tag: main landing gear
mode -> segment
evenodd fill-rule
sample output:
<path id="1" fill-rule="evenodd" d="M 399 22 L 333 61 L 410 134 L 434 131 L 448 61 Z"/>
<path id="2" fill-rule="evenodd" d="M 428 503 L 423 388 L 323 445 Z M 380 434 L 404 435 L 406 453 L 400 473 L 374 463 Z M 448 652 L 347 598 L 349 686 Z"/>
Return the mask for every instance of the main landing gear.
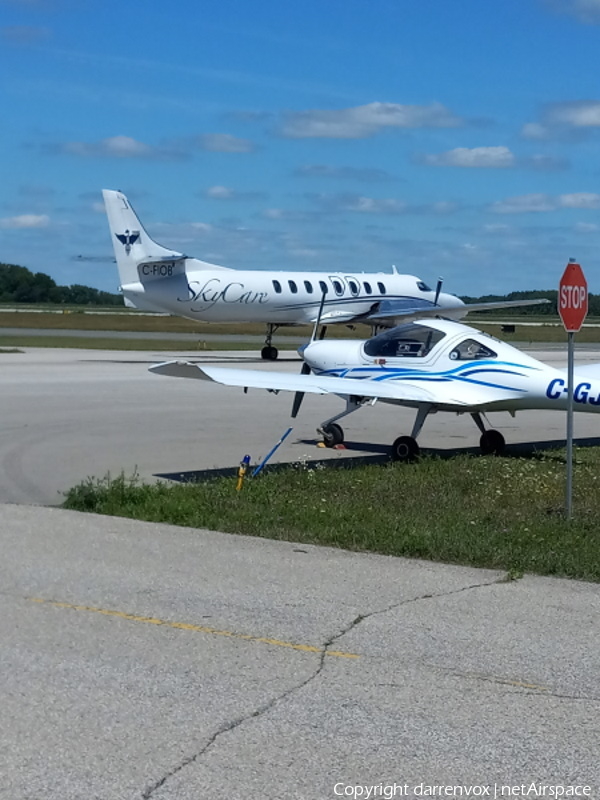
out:
<path id="1" fill-rule="evenodd" d="M 417 442 L 417 438 L 428 415 L 432 413 L 436 413 L 437 409 L 431 406 L 421 406 L 418 410 L 414 425 L 410 436 L 400 436 L 393 443 L 391 447 L 391 460 L 407 463 L 415 461 L 420 456 L 420 448 Z M 317 430 L 322 436 L 325 447 L 333 447 L 344 442 L 344 433 L 342 427 L 336 422 L 368 403 L 374 404 L 375 400 L 370 398 L 354 397 L 348 397 L 345 411 L 325 421 Z M 480 412 L 471 413 L 472 418 L 481 432 L 480 443 L 480 448 L 483 455 L 500 455 L 505 449 L 505 439 L 499 431 L 492 429 L 486 429 Z"/>
<path id="2" fill-rule="evenodd" d="M 505 450 L 505 440 L 503 436 L 499 431 L 485 428 L 480 412 L 470 414 L 481 432 L 480 443 L 480 448 L 483 455 L 499 455 Z"/>
<path id="3" fill-rule="evenodd" d="M 261 358 L 264 360 L 268 360 L 275 361 L 278 357 L 278 349 L 272 345 L 272 337 L 280 325 L 269 323 L 267 326 L 267 331 L 265 341 L 265 345 L 261 351 Z"/>

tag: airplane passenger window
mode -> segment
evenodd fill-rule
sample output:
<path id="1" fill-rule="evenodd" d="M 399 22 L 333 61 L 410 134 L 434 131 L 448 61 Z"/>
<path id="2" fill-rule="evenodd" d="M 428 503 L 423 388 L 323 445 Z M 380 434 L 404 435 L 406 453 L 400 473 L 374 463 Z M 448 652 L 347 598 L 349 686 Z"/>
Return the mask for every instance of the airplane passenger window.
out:
<path id="1" fill-rule="evenodd" d="M 297 293 L 298 289 L 296 283 L 292 280 L 290 280 L 288 281 L 289 287 L 292 293 Z"/>
<path id="2" fill-rule="evenodd" d="M 356 282 L 352 280 L 349 280 L 348 283 L 351 293 L 356 297 L 359 293 L 359 288 Z"/>
<path id="3" fill-rule="evenodd" d="M 445 337 L 445 333 L 439 330 L 422 325 L 410 323 L 386 331 L 367 341 L 364 346 L 364 354 L 373 357 L 398 358 L 422 358 L 429 354 L 434 347 Z"/>
<path id="4" fill-rule="evenodd" d="M 343 295 L 344 290 L 342 285 L 339 280 L 333 279 L 332 282 L 335 291 L 337 295 Z"/>
<path id="5" fill-rule="evenodd" d="M 371 284 L 365 281 L 363 285 L 364 285 L 364 287 L 365 293 L 370 295 L 372 292 Z"/>
<path id="6" fill-rule="evenodd" d="M 497 354 L 489 348 L 474 339 L 467 339 L 462 342 L 450 352 L 449 357 L 454 360 L 476 360 L 486 358 L 496 358 Z"/>
<path id="7" fill-rule="evenodd" d="M 319 283 L 321 294 L 327 294 L 328 292 L 328 287 L 326 283 L 320 279 Z"/>
<path id="8" fill-rule="evenodd" d="M 282 288 L 280 283 L 277 279 L 272 281 L 274 289 L 276 293 L 280 293 L 282 292 Z"/>
<path id="9" fill-rule="evenodd" d="M 385 285 L 381 282 L 379 282 L 377 283 L 380 293 L 382 294 L 386 294 L 386 289 Z"/>
<path id="10" fill-rule="evenodd" d="M 305 279 L 304 284 L 307 293 L 313 293 L 313 287 L 310 281 L 306 280 Z"/>

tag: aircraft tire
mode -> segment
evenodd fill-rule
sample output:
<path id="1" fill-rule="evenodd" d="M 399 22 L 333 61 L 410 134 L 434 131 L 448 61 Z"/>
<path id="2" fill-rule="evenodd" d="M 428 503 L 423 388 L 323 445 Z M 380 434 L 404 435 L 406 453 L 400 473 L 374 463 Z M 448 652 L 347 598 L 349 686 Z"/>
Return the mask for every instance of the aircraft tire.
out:
<path id="1" fill-rule="evenodd" d="M 275 361 L 278 357 L 278 350 L 275 346 L 265 345 L 261 351 L 261 358 L 264 360 L 268 360 Z"/>
<path id="2" fill-rule="evenodd" d="M 483 455 L 499 455 L 505 450 L 505 440 L 503 435 L 497 430 L 490 429 L 483 433 L 480 439 L 480 448 Z"/>
<path id="3" fill-rule="evenodd" d="M 344 440 L 344 433 L 342 427 L 335 423 L 330 423 L 330 424 L 322 428 L 323 439 L 324 443 L 327 447 L 334 447 L 335 445 L 342 444 Z"/>
<path id="4" fill-rule="evenodd" d="M 391 452 L 392 460 L 407 463 L 414 461 L 420 456 L 420 448 L 416 440 L 410 436 L 401 436 L 394 441 Z"/>

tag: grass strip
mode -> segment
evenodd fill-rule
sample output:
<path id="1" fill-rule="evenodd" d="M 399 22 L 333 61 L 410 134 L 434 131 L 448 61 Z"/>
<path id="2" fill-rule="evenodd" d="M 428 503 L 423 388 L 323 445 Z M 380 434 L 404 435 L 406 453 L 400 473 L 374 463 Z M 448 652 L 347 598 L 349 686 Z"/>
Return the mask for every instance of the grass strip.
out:
<path id="1" fill-rule="evenodd" d="M 118 351 L 195 351 L 199 353 L 211 351 L 260 350 L 260 344 L 243 341 L 216 341 L 204 342 L 200 345 L 186 340 L 168 340 L 124 339 L 109 337 L 90 338 L 84 337 L 54 336 L 50 334 L 39 336 L 0 336 L 0 348 L 23 348 L 32 347 L 82 349 L 94 349 Z M 295 346 L 283 343 L 278 349 L 295 351 Z"/>
<path id="2" fill-rule="evenodd" d="M 394 464 L 329 470 L 324 466 L 303 466 L 264 473 L 255 479 L 247 479 L 241 492 L 235 490 L 236 478 L 220 478 L 197 484 L 141 483 L 136 478 L 88 479 L 66 493 L 65 508 L 200 528 L 384 554 L 505 570 L 514 577 L 526 572 L 600 581 L 600 504 L 597 475 L 600 464 L 600 448 L 576 448 L 574 518 L 569 524 L 564 520 L 565 466 L 563 452 L 534 453 L 530 458 L 458 456 L 448 459 L 425 457 L 413 465 Z"/>

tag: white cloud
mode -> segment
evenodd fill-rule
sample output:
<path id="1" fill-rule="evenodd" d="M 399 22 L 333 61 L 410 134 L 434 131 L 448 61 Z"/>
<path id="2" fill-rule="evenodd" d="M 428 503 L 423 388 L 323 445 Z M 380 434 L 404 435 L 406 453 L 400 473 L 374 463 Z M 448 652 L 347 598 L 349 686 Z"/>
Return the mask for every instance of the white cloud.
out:
<path id="1" fill-rule="evenodd" d="M 600 230 L 600 225 L 592 223 L 588 223 L 578 222 L 574 227 L 577 232 L 588 233 L 594 233 Z"/>
<path id="2" fill-rule="evenodd" d="M 600 195 L 592 193 L 582 193 L 564 194 L 553 197 L 546 194 L 537 193 L 509 198 L 493 203 L 489 208 L 490 212 L 502 214 L 549 212 L 567 208 L 590 209 L 600 208 Z"/>
<path id="3" fill-rule="evenodd" d="M 600 128 L 600 100 L 578 100 L 561 102 L 549 104 L 542 109 L 539 121 L 525 123 L 521 130 L 522 138 L 541 141 L 551 139 L 572 139 L 577 136 L 581 138 L 595 128 Z"/>
<path id="4" fill-rule="evenodd" d="M 600 207 L 600 195 L 593 193 L 583 193 L 564 194 L 559 196 L 558 200 L 560 207 L 567 208 L 596 209 Z"/>
<path id="5" fill-rule="evenodd" d="M 295 169 L 294 174 L 299 177 L 310 177 L 327 178 L 345 180 L 354 180 L 362 182 L 373 182 L 389 180 L 393 178 L 391 174 L 383 170 L 376 168 L 364 168 L 348 166 L 339 166 L 320 164 L 314 164 L 310 165 L 304 165 Z"/>
<path id="6" fill-rule="evenodd" d="M 58 152 L 80 157 L 127 158 L 138 158 L 160 160 L 167 160 L 185 158 L 185 152 L 176 148 L 151 146 L 126 135 L 117 135 L 95 142 L 68 142 L 51 148 L 51 152 Z"/>
<path id="7" fill-rule="evenodd" d="M 539 123 L 526 123 L 521 130 L 521 136 L 526 139 L 537 140 L 544 140 L 550 138 L 551 134 L 550 130 L 545 126 Z"/>
<path id="8" fill-rule="evenodd" d="M 280 135 L 289 138 L 331 138 L 354 139 L 367 138 L 386 128 L 412 129 L 429 127 L 434 128 L 457 127 L 465 123 L 439 102 L 424 106 L 374 102 L 361 106 L 337 110 L 313 110 L 287 113 L 279 130 Z"/>
<path id="9" fill-rule="evenodd" d="M 544 121 L 550 125 L 566 125 L 579 128 L 584 127 L 600 127 L 600 101 L 592 100 L 575 101 L 551 104 L 546 109 L 544 115 Z"/>
<path id="10" fill-rule="evenodd" d="M 243 153 L 255 152 L 256 148 L 255 144 L 249 140 L 233 136 L 234 135 L 219 133 L 207 134 L 198 136 L 194 141 L 203 150 L 214 152 Z"/>
<path id="11" fill-rule="evenodd" d="M 0 229 L 22 229 L 43 228 L 49 225 L 50 219 L 48 215 L 39 215 L 28 214 L 5 218 L 0 218 Z"/>
<path id="12" fill-rule="evenodd" d="M 0 27 L 0 35 L 1 39 L 10 44 L 21 46 L 32 45 L 49 38 L 51 34 L 47 28 L 22 25 L 20 26 L 4 26 Z"/>
<path id="13" fill-rule="evenodd" d="M 507 168 L 514 167 L 517 161 L 510 149 L 503 146 L 469 148 L 461 147 L 437 154 L 428 154 L 421 157 L 424 163 L 434 166 L 445 166 L 465 168 Z"/>
<path id="14" fill-rule="evenodd" d="M 265 193 L 257 191 L 240 191 L 221 185 L 215 185 L 206 190 L 205 195 L 211 199 L 231 201 L 241 200 L 242 201 L 247 201 L 263 199 L 267 196 Z"/>
<path id="15" fill-rule="evenodd" d="M 394 198 L 374 198 L 366 196 L 347 193 L 348 194 L 321 194 L 314 197 L 320 205 L 325 206 L 328 210 L 337 211 L 347 211 L 370 214 L 400 214 L 405 212 L 407 208 L 407 204 Z"/>
<path id="16" fill-rule="evenodd" d="M 211 198 L 218 199 L 227 199 L 231 198 L 234 194 L 233 190 L 227 187 L 219 185 L 214 186 L 210 187 L 206 190 L 206 195 Z"/>
<path id="17" fill-rule="evenodd" d="M 459 204 L 454 202 L 442 201 L 424 205 L 413 205 L 395 198 L 375 198 L 367 196 L 349 193 L 329 194 L 322 193 L 315 195 L 308 195 L 309 198 L 320 205 L 324 211 L 336 213 L 343 212 L 351 212 L 372 215 L 428 214 L 441 215 L 448 215 L 456 212 L 459 208 Z"/>
<path id="18" fill-rule="evenodd" d="M 436 154 L 426 154 L 416 157 L 417 161 L 431 166 L 442 167 L 496 169 L 519 168 L 517 167 L 546 171 L 565 169 L 569 163 L 563 159 L 543 154 L 537 154 L 526 157 L 517 157 L 507 146 L 484 147 L 466 148 L 462 147 Z"/>
<path id="19" fill-rule="evenodd" d="M 580 21 L 586 24 L 595 24 L 600 23 L 600 0 L 547 0 L 547 4 L 559 11 L 573 16 Z"/>

